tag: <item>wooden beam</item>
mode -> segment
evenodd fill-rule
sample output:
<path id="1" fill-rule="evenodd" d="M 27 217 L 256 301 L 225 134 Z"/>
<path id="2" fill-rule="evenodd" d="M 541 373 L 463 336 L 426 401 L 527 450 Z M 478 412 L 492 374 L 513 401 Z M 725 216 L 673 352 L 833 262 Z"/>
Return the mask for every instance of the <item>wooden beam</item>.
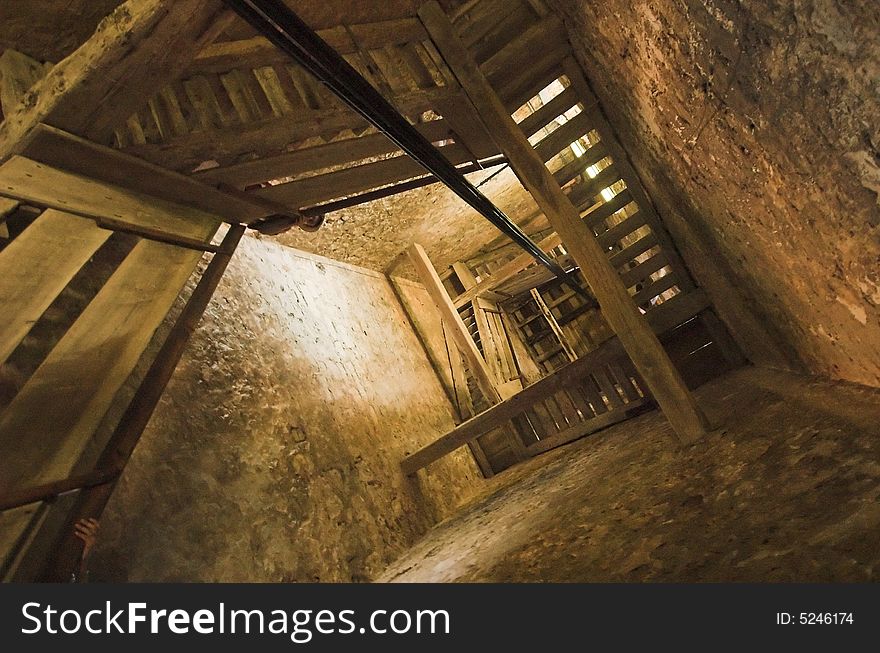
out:
<path id="1" fill-rule="evenodd" d="M 95 465 L 95 470 L 123 470 L 133 452 L 181 358 L 188 343 L 218 286 L 245 230 L 242 225 L 232 225 L 225 236 L 220 251 L 212 258 L 143 378 L 132 400 L 129 404 Z M 100 516 L 115 486 L 115 478 L 111 478 L 109 483 L 96 484 L 83 492 L 68 516 L 66 527 L 62 529 L 59 545 L 54 548 L 52 557 L 45 571 L 45 580 L 61 581 L 69 577 L 79 560 L 82 552 L 82 543 L 73 534 L 73 526 L 79 519 Z"/>
<path id="2" fill-rule="evenodd" d="M 16 144 L 39 123 L 45 123 L 100 143 L 109 143 L 115 130 L 144 105 L 161 88 L 184 71 L 196 53 L 215 38 L 228 24 L 229 17 L 221 0 L 129 0 L 100 23 L 94 35 L 68 57 L 54 66 L 28 93 L 28 99 L 11 112 L 0 126 L 0 161 L 7 159 L 15 150 Z"/>
<path id="3" fill-rule="evenodd" d="M 195 209 L 168 202 L 48 166 L 20 156 L 15 156 L 0 167 L 0 194 L 23 201 L 65 212 L 106 221 L 108 227 L 152 232 L 153 236 L 164 234 L 169 240 L 176 237 L 193 238 L 192 230 L 217 219 L 214 215 Z"/>
<path id="4" fill-rule="evenodd" d="M 36 127 L 22 145 L 22 155 L 32 160 L 85 177 L 180 205 L 187 206 L 216 215 L 229 222 L 237 223 L 242 222 L 248 223 L 273 213 L 257 203 L 222 191 L 204 181 L 171 171 L 115 149 L 100 145 L 41 123 Z"/>
<path id="5" fill-rule="evenodd" d="M 376 156 L 400 151 L 398 146 L 382 133 L 371 133 L 363 136 L 341 140 L 232 165 L 218 167 L 195 173 L 194 177 L 199 180 L 214 183 L 222 182 L 242 188 L 254 184 L 285 177 L 294 177 L 313 171 L 336 166 Z M 419 132 L 432 142 L 451 138 L 450 124 L 443 119 L 413 125 Z"/>
<path id="6" fill-rule="evenodd" d="M 78 271 L 110 236 L 110 232 L 99 228 L 92 222 L 51 209 L 44 212 L 0 253 L 0 295 L 3 299 L 3 310 L 0 314 L 0 365 L 6 360 L 40 317 Z"/>
<path id="7" fill-rule="evenodd" d="M 369 126 L 366 120 L 348 108 L 339 105 L 335 108 L 303 109 L 291 115 L 264 119 L 234 128 L 195 131 L 161 143 L 147 143 L 124 148 L 128 153 L 169 169 L 190 172 L 205 161 L 215 161 L 222 166 L 238 163 L 241 157 L 257 157 L 273 155 L 283 152 L 289 145 L 315 137 L 332 138 L 344 131 L 364 129 Z M 427 91 L 416 91 L 390 100 L 403 115 L 415 115 L 431 109 L 437 99 L 461 95 L 459 89 L 438 88 Z"/>
<path id="8" fill-rule="evenodd" d="M 687 443 L 693 442 L 705 434 L 707 427 L 706 419 L 654 333 L 635 305 L 605 253 L 542 161 L 511 117 L 508 111 L 457 36 L 451 23 L 437 2 L 432 0 L 420 8 L 419 15 L 436 46 L 481 115 L 483 121 L 492 133 L 520 180 L 537 202 L 581 269 L 601 307 L 606 320 L 616 333 L 681 441 Z"/>
<path id="9" fill-rule="evenodd" d="M 306 207 L 406 180 L 430 174 L 422 165 L 407 155 L 399 156 L 359 165 L 321 175 L 317 175 L 285 183 L 250 191 L 253 195 L 295 208 Z M 460 145 L 453 144 L 438 149 L 454 166 L 465 163 L 471 159 L 470 153 Z"/>
<path id="10" fill-rule="evenodd" d="M 454 302 L 455 308 L 460 308 L 477 297 L 493 290 L 511 279 L 523 270 L 535 263 L 535 259 L 528 253 L 518 255 L 518 256 L 500 267 L 489 276 L 466 290 L 455 298 Z M 561 244 L 560 236 L 554 233 L 539 242 L 538 247 L 546 252 Z"/>
<path id="11" fill-rule="evenodd" d="M 419 277 L 441 314 L 443 320 L 454 342 L 461 352 L 482 393 L 490 403 L 495 404 L 501 402 L 501 397 L 495 385 L 495 381 L 484 360 L 449 297 L 433 265 L 422 247 L 418 244 L 413 244 L 407 251 Z"/>
<path id="12" fill-rule="evenodd" d="M 455 450 L 470 441 L 496 428 L 500 427 L 536 403 L 560 391 L 570 387 L 601 364 L 621 355 L 620 343 L 616 339 L 608 341 L 588 354 L 560 368 L 550 375 L 534 383 L 508 399 L 495 405 L 458 426 L 452 431 L 404 459 L 402 466 L 404 473 L 409 475 Z"/>
<path id="13" fill-rule="evenodd" d="M 405 18 L 378 22 L 335 27 L 317 31 L 318 35 L 341 54 L 352 54 L 360 51 L 381 48 L 387 45 L 420 42 L 428 38 L 420 21 L 414 18 Z M 188 74 L 224 73 L 234 69 L 252 69 L 280 63 L 291 63 L 290 57 L 262 36 L 252 38 L 230 41 L 223 41 L 210 44 L 197 55 L 188 68 Z"/>

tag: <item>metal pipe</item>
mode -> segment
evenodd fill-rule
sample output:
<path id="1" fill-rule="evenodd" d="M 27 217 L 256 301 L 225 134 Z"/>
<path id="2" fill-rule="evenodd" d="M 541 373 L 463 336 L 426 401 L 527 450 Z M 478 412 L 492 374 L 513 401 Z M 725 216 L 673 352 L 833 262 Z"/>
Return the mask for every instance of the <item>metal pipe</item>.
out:
<path id="1" fill-rule="evenodd" d="M 502 211 L 475 187 L 366 80 L 280 0 L 224 0 L 226 4 L 267 39 L 294 59 L 349 106 L 381 131 L 399 147 L 554 274 L 569 281 L 567 272 L 542 250 Z M 581 289 L 574 281 L 571 286 L 576 290 Z"/>

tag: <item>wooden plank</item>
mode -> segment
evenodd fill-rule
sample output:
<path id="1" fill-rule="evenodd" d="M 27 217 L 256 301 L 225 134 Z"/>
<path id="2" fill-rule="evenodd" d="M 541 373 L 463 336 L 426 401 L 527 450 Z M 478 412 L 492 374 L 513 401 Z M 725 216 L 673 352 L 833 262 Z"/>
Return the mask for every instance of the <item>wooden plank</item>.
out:
<path id="1" fill-rule="evenodd" d="M 251 222 L 271 213 L 266 208 L 217 189 L 199 180 L 174 172 L 111 148 L 99 145 L 46 125 L 38 125 L 22 145 L 22 154 L 32 160 L 85 177 L 110 184 L 177 204 L 187 206 L 216 215 L 230 222 Z"/>
<path id="2" fill-rule="evenodd" d="M 711 305 L 709 299 L 702 289 L 696 289 L 689 293 L 682 293 L 652 308 L 646 315 L 648 321 L 654 331 L 659 334 L 663 334 L 690 319 Z"/>
<path id="3" fill-rule="evenodd" d="M 570 361 L 576 360 L 577 356 L 564 333 L 538 290 L 534 288 L 530 292 L 532 297 L 559 343 L 563 351 Z"/>
<path id="4" fill-rule="evenodd" d="M 4 363 L 34 324 L 78 271 L 107 239 L 111 232 L 99 228 L 91 221 L 49 209 L 41 215 L 0 253 L 0 295 L 3 299 L 3 309 L 0 313 L 0 364 Z"/>
<path id="5" fill-rule="evenodd" d="M 262 116 L 258 105 L 245 78 L 246 72 L 239 70 L 234 70 L 219 76 L 221 83 L 235 110 L 240 122 L 249 123 L 260 120 Z"/>
<path id="6" fill-rule="evenodd" d="M 620 179 L 619 173 L 613 164 L 606 167 L 597 174 L 596 177 L 589 179 L 583 179 L 580 183 L 573 185 L 566 189 L 570 202 L 580 210 L 586 205 L 590 206 L 602 190 L 610 186 Z"/>
<path id="7" fill-rule="evenodd" d="M 629 216 L 619 223 L 606 230 L 599 234 L 596 238 L 599 243 L 605 251 L 616 244 L 620 241 L 645 225 L 644 215 L 639 211 Z"/>
<path id="8" fill-rule="evenodd" d="M 422 282 L 438 309 L 451 337 L 462 354 L 481 391 L 490 403 L 497 404 L 501 399 L 493 377 L 457 311 L 453 305 L 435 269 L 423 248 L 417 244 L 413 244 L 407 252 Z"/>
<path id="9" fill-rule="evenodd" d="M 640 255 L 659 245 L 653 232 L 650 233 L 642 237 L 637 241 L 627 246 L 623 249 L 612 254 L 609 259 L 612 267 L 618 268 L 630 262 Z"/>
<path id="10" fill-rule="evenodd" d="M 0 167 L 0 193 L 24 201 L 70 213 L 107 220 L 116 225 L 152 230 L 172 236 L 187 236 L 195 226 L 200 226 L 215 221 L 216 217 L 200 210 L 171 203 L 41 164 L 20 156 L 15 156 Z"/>
<path id="11" fill-rule="evenodd" d="M 100 143 L 109 143 L 116 129 L 144 105 L 146 101 L 184 70 L 198 51 L 215 38 L 228 24 L 229 16 L 220 0 L 177 0 L 171 4 L 164 0 L 129 0 L 99 24 L 94 35 L 68 57 L 54 66 L 32 89 L 32 102 L 22 103 L 0 124 L 0 161 L 6 160 L 15 150 L 16 143 L 37 124 L 42 122 Z"/>
<path id="12" fill-rule="evenodd" d="M 648 302 L 655 297 L 670 289 L 678 284 L 678 275 L 673 272 L 665 275 L 656 280 L 649 283 L 642 289 L 633 295 L 632 300 L 637 305 L 641 305 Z M 651 307 L 651 310 L 655 307 Z"/>
<path id="13" fill-rule="evenodd" d="M 420 164 L 408 156 L 402 155 L 397 157 L 360 165 L 325 174 L 308 177 L 299 180 L 250 191 L 253 195 L 298 209 L 390 184 L 430 174 Z M 452 144 L 439 149 L 454 166 L 471 160 L 470 154 L 458 144 Z"/>
<path id="14" fill-rule="evenodd" d="M 423 41 L 428 38 L 421 23 L 414 18 L 404 18 L 393 20 L 359 24 L 318 30 L 317 34 L 341 54 L 352 54 L 361 49 L 372 49 L 394 44 L 404 44 Z M 237 68 L 254 68 L 289 62 L 290 57 L 262 36 L 232 41 L 220 41 L 204 47 L 189 65 L 188 70 L 192 74 L 217 73 L 224 73 Z"/>
<path id="15" fill-rule="evenodd" d="M 235 164 L 241 156 L 255 153 L 262 156 L 283 151 L 288 146 L 316 136 L 331 137 L 344 131 L 363 129 L 368 126 L 367 121 L 348 108 L 338 107 L 304 110 L 291 115 L 251 121 L 236 128 L 195 132 L 161 143 L 127 147 L 126 152 L 166 168 L 190 172 L 206 161 L 215 161 L 222 165 Z M 404 97 L 391 98 L 397 109 L 405 115 L 421 113 L 432 108 L 437 100 L 455 95 L 461 91 L 453 89 L 433 89 L 408 94 Z"/>
<path id="16" fill-rule="evenodd" d="M 535 145 L 535 151 L 543 162 L 547 162 L 565 148 L 569 148 L 571 144 L 591 131 L 595 120 L 591 113 L 587 111 L 582 111 L 573 118 L 554 130 Z"/>
<path id="17" fill-rule="evenodd" d="M 350 162 L 399 151 L 398 146 L 380 132 L 355 138 L 347 139 L 228 166 L 209 169 L 192 175 L 198 180 L 213 183 L 223 182 L 241 188 L 254 184 L 284 177 L 294 177 L 308 172 L 337 166 Z M 413 125 L 424 136 L 433 142 L 447 138 L 450 132 L 450 125 L 442 119 Z"/>
<path id="18" fill-rule="evenodd" d="M 535 53 L 547 48 L 549 44 L 560 41 L 567 42 L 567 35 L 560 19 L 554 15 L 535 23 L 506 44 L 480 65 L 481 72 L 491 81 L 513 68 L 521 66 Z"/>
<path id="19" fill-rule="evenodd" d="M 0 109 L 4 115 L 12 112 L 35 83 L 45 75 L 51 64 L 43 64 L 26 55 L 8 47 L 0 55 Z"/>
<path id="20" fill-rule="evenodd" d="M 254 74 L 259 84 L 267 98 L 273 113 L 278 116 L 284 116 L 293 112 L 293 107 L 282 87 L 278 76 L 275 70 L 272 66 L 264 66 L 255 69 Z"/>
<path id="21" fill-rule="evenodd" d="M 529 266 L 535 264 L 535 259 L 528 253 L 519 255 L 493 272 L 491 276 L 484 279 L 455 298 L 454 305 L 459 308 L 472 301 L 475 297 L 491 291 L 505 283 Z M 546 252 L 558 246 L 562 241 L 556 233 L 551 235 L 537 243 L 539 248 Z"/>
<path id="22" fill-rule="evenodd" d="M 7 408 L 0 420 L 0 448 L 5 454 L 0 465 L 0 476 L 4 491 L 30 483 L 48 482 L 67 475 L 109 407 L 117 391 L 128 376 L 200 258 L 199 253 L 155 242 L 143 241 L 136 246 Z M 216 223 L 189 230 L 192 235 L 207 238 L 216 228 Z"/>
<path id="23" fill-rule="evenodd" d="M 601 306 L 606 319 L 617 334 L 681 441 L 692 442 L 704 435 L 707 427 L 706 419 L 652 330 L 631 299 L 604 251 L 583 223 L 578 211 L 570 202 L 511 117 L 509 113 L 456 35 L 452 25 L 435 0 L 420 6 L 419 15 L 438 49 L 481 114 L 484 124 L 491 130 L 518 177 L 537 202 L 577 263 Z"/>
<path id="24" fill-rule="evenodd" d="M 621 278 L 625 286 L 630 288 L 643 281 L 649 276 L 655 272 L 668 265 L 668 257 L 662 252 L 660 252 L 625 272 L 621 273 Z"/>
<path id="25" fill-rule="evenodd" d="M 555 97 L 519 122 L 518 124 L 526 137 L 530 137 L 561 115 L 565 113 L 579 102 L 578 97 L 573 87 L 569 86 Z"/>
<path id="26" fill-rule="evenodd" d="M 587 170 L 590 167 L 597 164 L 607 157 L 607 151 L 601 141 L 588 149 L 581 157 L 577 157 L 558 170 L 554 172 L 554 178 L 560 186 L 564 186 L 579 176 L 588 175 Z"/>
<path id="27" fill-rule="evenodd" d="M 648 403 L 642 398 L 624 406 L 625 408 L 607 412 L 601 415 L 577 424 L 557 434 L 528 447 L 527 452 L 532 456 L 542 453 L 571 442 L 626 420 L 630 418 L 630 414 Z"/>
<path id="28" fill-rule="evenodd" d="M 605 221 L 615 213 L 634 201 L 627 188 L 612 197 L 611 200 L 605 201 L 584 215 L 584 219 L 591 228 L 595 230 L 606 227 Z"/>
<path id="29" fill-rule="evenodd" d="M 620 354 L 620 345 L 616 340 L 607 342 L 600 347 L 575 361 L 564 366 L 552 374 L 527 387 L 523 391 L 477 415 L 435 441 L 406 458 L 402 464 L 404 473 L 410 474 L 451 452 L 475 438 L 496 428 L 532 407 L 538 402 L 560 390 L 567 388 L 586 375 L 597 366 Z"/>

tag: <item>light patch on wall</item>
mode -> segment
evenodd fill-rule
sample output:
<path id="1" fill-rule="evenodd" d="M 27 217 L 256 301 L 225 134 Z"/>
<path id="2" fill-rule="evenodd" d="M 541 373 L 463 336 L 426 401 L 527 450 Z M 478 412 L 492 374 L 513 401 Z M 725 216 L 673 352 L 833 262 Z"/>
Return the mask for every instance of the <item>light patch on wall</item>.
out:
<path id="1" fill-rule="evenodd" d="M 855 320 L 859 322 L 863 325 L 867 325 L 867 312 L 861 305 L 850 302 L 839 296 L 837 296 L 836 301 L 846 307 Z"/>

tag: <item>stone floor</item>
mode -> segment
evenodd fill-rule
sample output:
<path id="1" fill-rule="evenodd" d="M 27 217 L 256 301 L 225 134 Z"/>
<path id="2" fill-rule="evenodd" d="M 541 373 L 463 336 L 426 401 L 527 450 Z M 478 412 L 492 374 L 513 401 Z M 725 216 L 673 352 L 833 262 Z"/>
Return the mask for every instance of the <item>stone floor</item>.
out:
<path id="1" fill-rule="evenodd" d="M 377 580 L 384 581 L 487 581 L 510 582 L 551 581 L 870 581 L 880 575 L 880 392 L 870 388 L 748 367 L 713 381 L 697 392 L 712 421 L 723 425 L 695 447 L 675 448 L 669 426 L 655 411 L 518 466 L 488 482 L 487 493 L 432 530 Z"/>

